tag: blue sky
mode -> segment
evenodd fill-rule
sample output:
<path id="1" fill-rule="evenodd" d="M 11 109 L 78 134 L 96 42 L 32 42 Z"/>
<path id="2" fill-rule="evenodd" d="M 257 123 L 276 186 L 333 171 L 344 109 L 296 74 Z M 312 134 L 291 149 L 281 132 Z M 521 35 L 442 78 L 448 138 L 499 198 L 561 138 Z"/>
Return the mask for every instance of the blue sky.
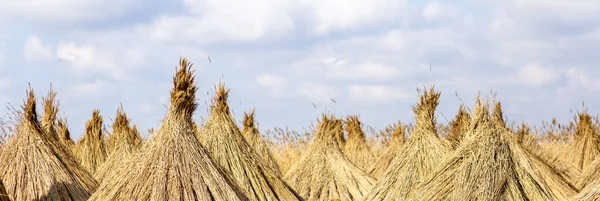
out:
<path id="1" fill-rule="evenodd" d="M 437 120 L 444 122 L 453 117 L 462 99 L 471 107 L 478 92 L 486 94 L 492 89 L 503 103 L 508 120 L 533 124 L 555 117 L 563 123 L 572 119 L 571 109 L 581 109 L 582 100 L 594 115 L 599 109 L 600 71 L 596 66 L 600 61 L 600 2 L 589 0 L 574 1 L 560 0 L 466 0 L 456 1 L 352 0 L 185 0 L 181 1 L 137 0 L 32 0 L 14 1 L 0 0 L 0 104 L 20 105 L 30 82 L 39 97 L 46 95 L 51 81 L 59 94 L 62 115 L 68 117 L 74 138 L 80 138 L 86 120 L 90 118 L 93 109 L 98 108 L 105 117 L 105 123 L 110 125 L 120 102 L 141 130 L 157 126 L 165 113 L 173 73 L 179 57 L 184 56 L 195 63 L 197 79 L 200 86 L 198 120 L 207 113 L 207 106 L 213 86 L 221 80 L 232 89 L 230 104 L 239 121 L 243 112 L 255 108 L 261 129 L 286 126 L 297 129 L 308 126 L 324 111 L 332 111 L 339 115 L 360 114 L 364 123 L 379 128 L 398 120 L 413 122 L 411 108 L 416 99 L 416 87 L 433 83 L 443 92 Z M 1 115 L 7 112 L 5 108 L 0 108 Z"/>

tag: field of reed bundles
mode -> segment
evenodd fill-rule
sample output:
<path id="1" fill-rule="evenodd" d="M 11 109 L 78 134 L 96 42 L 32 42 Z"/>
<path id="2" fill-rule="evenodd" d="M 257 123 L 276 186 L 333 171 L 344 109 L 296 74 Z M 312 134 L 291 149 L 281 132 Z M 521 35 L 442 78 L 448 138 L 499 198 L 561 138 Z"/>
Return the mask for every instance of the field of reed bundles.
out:
<path id="1" fill-rule="evenodd" d="M 193 63 L 181 57 L 173 74 L 171 90 L 162 92 L 170 95 L 168 109 L 155 129 L 140 130 L 123 105 L 115 107 L 115 111 L 92 110 L 80 140 L 71 139 L 69 121 L 62 114 L 56 90 L 42 92 L 23 85 L 23 101 L 19 107 L 13 107 L 6 119 L 1 119 L 0 154 L 0 201 L 80 201 L 167 200 L 188 201 L 192 200 L 321 201 L 345 201 L 440 200 L 463 201 L 480 200 L 501 201 L 600 200 L 600 120 L 584 108 L 574 112 L 571 122 L 561 123 L 554 119 L 539 126 L 512 121 L 510 116 L 504 115 L 501 101 L 493 95 L 481 94 L 473 99 L 474 105 L 456 104 L 456 115 L 446 123 L 440 123 L 436 110 L 446 92 L 436 89 L 435 85 L 417 87 L 414 93 L 419 96 L 412 105 L 413 121 L 400 121 L 379 130 L 362 123 L 360 114 L 346 115 L 324 112 L 302 131 L 285 128 L 261 129 L 255 117 L 261 110 L 246 110 L 242 119 L 235 119 L 229 105 L 229 95 L 237 92 L 223 83 L 215 83 L 212 100 L 199 100 L 197 96 L 198 87 Z M 209 110 L 208 115 L 198 122 L 193 115 L 198 110 Z M 200 101 L 208 101 L 208 108 L 201 108 Z"/>

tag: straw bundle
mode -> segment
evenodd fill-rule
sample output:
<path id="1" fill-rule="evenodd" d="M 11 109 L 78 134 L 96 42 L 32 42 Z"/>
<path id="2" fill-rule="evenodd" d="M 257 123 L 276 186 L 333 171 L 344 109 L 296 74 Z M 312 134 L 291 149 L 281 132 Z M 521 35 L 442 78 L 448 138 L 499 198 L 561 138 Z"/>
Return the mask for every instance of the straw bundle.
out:
<path id="1" fill-rule="evenodd" d="M 86 122 L 86 130 L 84 135 L 82 139 L 78 142 L 77 147 L 76 153 L 82 166 L 91 173 L 94 174 L 98 168 L 104 163 L 107 157 L 107 150 L 102 129 L 103 125 L 103 118 L 100 114 L 100 110 L 95 109 L 92 114 L 92 118 Z"/>
<path id="2" fill-rule="evenodd" d="M 67 149 L 72 151 L 75 145 L 74 141 L 72 140 L 70 136 L 70 132 L 68 127 L 68 123 L 66 119 L 61 118 L 59 119 L 58 120 L 58 130 L 57 132 L 59 136 L 59 139 L 60 143 L 64 145 Z"/>
<path id="3" fill-rule="evenodd" d="M 571 158 L 575 164 L 578 169 L 583 170 L 597 158 L 600 154 L 600 136 L 592 123 L 592 117 L 585 112 L 578 113 L 579 121 L 575 120 L 576 128 L 574 138 L 573 151 L 571 151 Z"/>
<path id="4" fill-rule="evenodd" d="M 111 153 L 105 163 L 98 168 L 94 175 L 97 181 L 101 183 L 105 177 L 115 174 L 115 170 L 131 156 L 131 154 L 138 150 L 141 145 L 141 137 L 130 125 L 130 120 L 127 116 L 122 107 L 117 110 L 117 114 L 114 122 L 113 123 L 113 132 L 111 136 L 110 134 L 109 141 L 110 147 L 113 147 Z"/>
<path id="5" fill-rule="evenodd" d="M 196 138 L 192 126 L 192 115 L 197 106 L 195 95 L 197 90 L 191 65 L 185 58 L 180 58 L 180 65 L 173 79 L 174 88 L 171 92 L 171 103 L 168 112 L 159 129 L 129 160 L 119 167 L 116 173 L 104 178 L 104 181 L 95 194 L 91 196 L 90 201 L 99 200 L 103 201 L 120 200 L 230 200 L 247 200 L 242 191 L 226 177 L 213 161 L 206 150 Z"/>
<path id="6" fill-rule="evenodd" d="M 340 147 L 344 147 L 346 143 L 346 139 L 344 135 L 344 124 L 343 119 L 339 118 L 337 118 L 332 120 L 334 125 L 336 134 L 336 138 L 338 142 Z"/>
<path id="7" fill-rule="evenodd" d="M 8 195 L 4 186 L 1 180 L 0 181 L 0 201 L 10 201 L 9 195 Z"/>
<path id="8" fill-rule="evenodd" d="M 600 200 L 600 180 L 597 179 L 591 183 L 586 187 L 582 189 L 580 193 L 576 196 L 575 196 L 573 200 L 588 201 L 595 201 Z"/>
<path id="9" fill-rule="evenodd" d="M 411 196 L 408 200 L 550 200 L 568 200 L 572 196 L 576 194 L 576 190 L 563 178 L 554 172 L 550 166 L 525 150 L 518 144 L 516 139 L 506 128 L 502 127 L 500 122 L 493 122 L 489 113 L 489 106 L 478 99 L 475 113 L 470 128 L 468 137 L 460 145 L 455 152 L 445 159 L 429 178 L 425 180 Z M 500 118 L 493 118 L 497 121 Z"/>
<path id="10" fill-rule="evenodd" d="M 44 112 L 42 118 L 41 124 L 45 134 L 48 134 L 49 139 L 55 142 L 60 142 L 56 127 L 57 121 L 57 115 L 59 111 L 58 107 L 59 103 L 57 102 L 56 97 L 57 93 L 53 91 L 51 87 L 48 93 L 47 97 L 43 98 L 42 99 L 44 103 Z"/>
<path id="11" fill-rule="evenodd" d="M 259 157 L 255 151 L 245 140 L 235 122 L 231 113 L 227 102 L 229 93 L 229 89 L 226 90 L 223 84 L 219 84 L 216 88 L 216 94 L 212 101 L 210 116 L 200 132 L 202 136 L 198 136 L 202 143 L 207 149 L 215 161 L 230 177 L 235 182 L 248 193 L 247 196 L 253 200 L 302 200 L 302 198 L 280 177 Z"/>
<path id="12" fill-rule="evenodd" d="M 446 138 L 450 143 L 452 147 L 452 149 L 456 149 L 462 140 L 462 139 L 464 135 L 468 130 L 470 122 L 471 117 L 465 106 L 461 104 L 455 118 L 450 122 L 451 128 L 449 133 Z"/>
<path id="13" fill-rule="evenodd" d="M 374 158 L 374 154 L 372 153 L 371 149 L 367 144 L 365 134 L 362 129 L 362 126 L 358 116 L 348 116 L 346 119 L 346 131 L 348 135 L 348 139 L 344 146 L 344 152 L 350 161 L 357 166 L 363 170 L 366 170 L 371 164 Z"/>
<path id="14" fill-rule="evenodd" d="M 97 188 L 97 184 L 89 173 L 79 166 L 74 158 L 59 145 L 52 141 L 49 136 L 42 127 L 36 112 L 36 102 L 33 90 L 29 88 L 28 98 L 23 107 L 24 112 L 21 115 L 20 123 L 18 125 L 16 135 L 7 142 L 0 156 L 0 177 L 7 193 L 12 200 L 53 200 L 68 201 L 87 200 L 93 191 Z"/>
<path id="15" fill-rule="evenodd" d="M 416 90 L 420 93 L 418 104 L 412 108 L 415 114 L 416 124 L 411 136 L 393 160 L 388 168 L 369 194 L 366 200 L 402 200 L 406 198 L 408 194 L 412 192 L 417 185 L 426 178 L 446 154 L 449 150 L 436 133 L 436 123 L 435 112 L 436 108 L 439 104 L 440 93 L 432 87 L 428 90 Z"/>
<path id="16" fill-rule="evenodd" d="M 394 130 L 391 138 L 391 142 L 383 153 L 375 162 L 369 169 L 368 174 L 375 178 L 380 178 L 385 172 L 390 165 L 393 160 L 400 151 L 402 147 L 405 142 L 406 126 L 399 122 L 394 125 Z"/>
<path id="17" fill-rule="evenodd" d="M 374 180 L 348 160 L 341 150 L 338 139 L 339 127 L 333 116 L 323 115 L 316 130 L 315 136 L 312 142 L 302 157 L 286 174 L 285 178 L 302 196 L 308 200 L 363 200 L 364 196 L 371 190 Z"/>
<path id="18" fill-rule="evenodd" d="M 250 145 L 256 152 L 260 158 L 260 160 L 264 162 L 267 167 L 272 170 L 272 172 L 279 177 L 283 177 L 279 167 L 276 162 L 270 150 L 261 136 L 254 120 L 255 116 L 255 110 L 244 114 L 243 125 L 243 130 L 242 132 L 246 140 Z"/>
<path id="19" fill-rule="evenodd" d="M 127 116 L 122 106 L 116 110 L 117 112 L 115 120 L 113 123 L 112 128 L 113 129 L 112 133 L 108 138 L 107 143 L 107 147 L 108 155 L 112 154 L 115 150 L 119 144 L 125 144 L 130 147 L 134 147 L 138 148 L 141 144 L 142 139 L 135 125 L 130 125 L 131 120 Z"/>

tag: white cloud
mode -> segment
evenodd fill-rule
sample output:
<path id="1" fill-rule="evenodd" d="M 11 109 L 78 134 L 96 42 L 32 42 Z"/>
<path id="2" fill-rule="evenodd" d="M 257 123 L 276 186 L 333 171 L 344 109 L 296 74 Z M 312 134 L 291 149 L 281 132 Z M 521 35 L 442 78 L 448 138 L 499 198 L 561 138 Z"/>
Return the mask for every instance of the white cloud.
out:
<path id="1" fill-rule="evenodd" d="M 164 16 L 158 19 L 150 28 L 150 33 L 153 38 L 168 41 L 173 41 L 182 42 L 191 41 L 204 43 L 211 42 L 236 41 L 251 41 L 260 39 L 287 35 L 291 33 L 295 28 L 294 22 L 288 11 L 293 8 L 293 1 L 283 0 L 269 0 L 247 1 L 225 0 L 185 0 L 185 4 L 188 9 L 188 14 L 176 16 Z"/>
<path id="2" fill-rule="evenodd" d="M 97 96 L 101 94 L 104 89 L 106 85 L 106 82 L 102 81 L 94 81 L 96 82 L 92 82 L 74 85 L 69 87 L 69 92 L 70 92 L 77 96 Z"/>
<path id="3" fill-rule="evenodd" d="M 68 63 L 70 68 L 77 73 L 83 74 L 100 73 L 109 75 L 118 80 L 133 80 L 131 72 L 144 62 L 145 55 L 142 50 L 130 49 L 110 50 L 89 45 L 78 45 L 72 42 L 62 42 L 58 44 L 56 52 L 56 57 L 61 61 Z"/>
<path id="4" fill-rule="evenodd" d="M 431 21 L 438 20 L 442 20 L 452 18 L 458 15 L 457 12 L 457 8 L 454 6 L 450 4 L 446 4 L 436 1 L 429 1 L 422 10 L 421 15 L 424 19 Z"/>
<path id="5" fill-rule="evenodd" d="M 403 100 L 409 98 L 409 95 L 398 88 L 393 87 L 384 85 L 352 85 L 347 87 L 350 99 L 355 102 L 362 103 L 372 104 Z"/>
<path id="6" fill-rule="evenodd" d="M 275 95 L 279 95 L 287 86 L 288 82 L 286 78 L 282 76 L 278 75 L 270 74 L 262 74 L 257 77 L 256 80 L 260 85 L 268 89 L 271 93 Z"/>
<path id="7" fill-rule="evenodd" d="M 541 67 L 540 65 L 536 64 L 529 64 L 522 67 L 518 73 L 516 77 L 517 81 L 521 83 L 530 85 L 535 87 L 548 85 L 552 84 L 559 79 L 559 73 L 554 70 L 555 69 Z"/>
<path id="8" fill-rule="evenodd" d="M 333 0 L 266 0 L 250 1 L 228 0 L 184 0 L 187 13 L 175 16 L 162 16 L 147 28 L 152 38 L 164 41 L 175 42 L 197 42 L 202 43 L 251 41 L 287 38 L 297 35 L 326 35 L 337 31 L 352 30 L 367 26 L 398 20 L 400 15 L 407 4 L 405 0 L 374 0 L 370 1 L 354 0 L 347 1 Z"/>
<path id="9" fill-rule="evenodd" d="M 44 45 L 42 39 L 35 35 L 31 35 L 27 40 L 24 45 L 24 55 L 25 59 L 32 61 L 39 60 L 48 60 L 52 59 L 52 50 L 50 46 L 48 46 Z"/>
<path id="10" fill-rule="evenodd" d="M 335 92 L 335 88 L 332 87 L 324 84 L 318 83 L 304 83 L 297 86 L 297 92 L 313 101 L 320 103 L 326 103 L 331 101 L 330 99 L 336 97 L 333 97 L 337 94 Z"/>
<path id="11" fill-rule="evenodd" d="M 8 77 L 0 77 L 0 88 L 7 88 L 11 86 L 12 84 L 12 80 Z"/>
<path id="12" fill-rule="evenodd" d="M 373 24 L 376 24 L 390 21 L 397 18 L 404 10 L 408 3 L 404 0 L 372 0 L 368 1 L 360 0 L 348 0 L 344 1 L 340 0 L 312 0 L 307 3 L 312 6 L 312 10 L 315 21 L 314 30 L 316 34 L 324 35 L 334 31 L 343 30 L 355 29 Z"/>
<path id="13" fill-rule="evenodd" d="M 328 78 L 336 78 L 353 80 L 358 79 L 389 79 L 400 75 L 400 71 L 398 68 L 378 62 L 367 60 L 360 62 L 355 62 L 344 59 L 338 59 L 334 57 L 328 57 L 320 59 L 306 59 L 300 62 L 294 63 L 291 67 L 295 70 L 304 71 L 314 73 L 325 69 L 325 76 Z"/>
<path id="14" fill-rule="evenodd" d="M 136 4 L 136 0 L 36 0 L 14 1 L 3 1 L 0 1 L 0 14 L 1 18 L 23 20 L 34 23 L 73 23 L 104 20 L 107 19 L 116 19 L 127 12 L 135 8 Z"/>
<path id="15" fill-rule="evenodd" d="M 591 78 L 588 76 L 589 74 L 586 70 L 575 68 L 569 68 L 565 73 L 566 78 L 567 76 L 569 86 L 568 87 L 574 88 L 578 88 L 582 87 L 589 90 L 600 90 L 600 81 L 595 78 Z"/>

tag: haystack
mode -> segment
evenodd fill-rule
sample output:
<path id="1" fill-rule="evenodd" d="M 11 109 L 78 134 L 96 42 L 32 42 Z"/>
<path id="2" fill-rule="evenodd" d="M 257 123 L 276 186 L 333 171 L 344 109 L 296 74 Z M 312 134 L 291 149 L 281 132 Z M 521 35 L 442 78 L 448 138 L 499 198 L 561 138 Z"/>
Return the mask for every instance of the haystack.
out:
<path id="1" fill-rule="evenodd" d="M 216 88 L 216 93 L 211 105 L 209 118 L 201 129 L 198 137 L 209 152 L 215 161 L 228 175 L 235 182 L 244 190 L 248 193 L 247 196 L 253 200 L 302 200 L 302 198 L 280 177 L 268 166 L 251 146 L 246 141 L 234 120 L 227 102 L 229 93 L 229 89 L 226 90 L 223 84 L 219 84 Z"/>
<path id="2" fill-rule="evenodd" d="M 74 141 L 71 138 L 67 120 L 63 118 L 59 118 L 61 119 L 58 119 L 58 127 L 57 132 L 59 136 L 59 140 L 67 149 L 72 151 L 75 145 Z"/>
<path id="3" fill-rule="evenodd" d="M 346 201 L 353 200 L 363 200 L 365 195 L 371 190 L 374 180 L 359 168 L 350 162 L 347 157 L 343 154 L 338 141 L 339 127 L 336 119 L 332 116 L 323 115 L 316 130 L 315 136 L 312 142 L 302 157 L 286 174 L 285 178 L 306 200 L 342 200 Z"/>
<path id="4" fill-rule="evenodd" d="M 464 105 L 465 104 L 460 104 L 458 112 L 455 117 L 450 123 L 451 128 L 449 133 L 446 138 L 450 143 L 452 147 L 452 149 L 456 149 L 462 140 L 463 137 L 468 130 L 470 124 L 471 116 Z"/>
<path id="5" fill-rule="evenodd" d="M 402 147 L 405 142 L 406 126 L 399 122 L 394 125 L 394 130 L 389 145 L 383 153 L 367 171 L 369 175 L 375 178 L 380 178 L 385 172 L 390 165 L 393 160 L 400 151 Z"/>
<path id="6" fill-rule="evenodd" d="M 433 87 L 428 90 L 417 90 L 420 94 L 418 104 L 412 108 L 415 115 L 416 123 L 411 135 L 389 166 L 367 197 L 367 200 L 402 200 L 406 198 L 408 194 L 412 192 L 416 186 L 427 177 L 449 151 L 449 149 L 437 135 L 435 111 L 439 104 L 440 92 L 435 90 Z"/>
<path id="7" fill-rule="evenodd" d="M 371 148 L 367 145 L 365 133 L 363 132 L 361 123 L 358 116 L 354 115 L 355 116 L 348 116 L 345 123 L 346 127 L 346 131 L 348 138 L 344 146 L 344 152 L 350 161 L 357 166 L 363 170 L 367 170 L 372 164 L 374 159 L 374 155 L 371 150 Z"/>
<path id="8" fill-rule="evenodd" d="M 501 122 L 493 122 L 492 118 L 489 113 L 489 105 L 478 100 L 474 116 L 470 128 L 468 137 L 460 145 L 455 152 L 446 157 L 438 167 L 411 195 L 407 200 L 550 200 L 568 200 L 578 192 L 562 177 L 554 172 L 550 166 L 525 150 L 518 143 L 513 134 L 507 129 L 501 126 Z"/>
<path id="9" fill-rule="evenodd" d="M 115 170 L 123 163 L 128 160 L 132 153 L 133 153 L 139 149 L 141 145 L 141 136 L 132 128 L 130 124 L 130 120 L 127 116 L 122 107 L 117 110 L 117 114 L 112 126 L 113 132 L 109 138 L 109 143 L 112 148 L 111 153 L 105 163 L 98 168 L 94 175 L 97 181 L 101 183 L 105 177 L 115 174 Z"/>
<path id="10" fill-rule="evenodd" d="M 94 174 L 98 168 L 106 161 L 107 155 L 107 150 L 104 138 L 103 129 L 103 118 L 100 114 L 100 111 L 97 109 L 93 111 L 92 117 L 86 124 L 86 128 L 85 133 L 83 137 L 76 146 L 77 151 L 75 152 L 82 166 L 91 173 Z"/>
<path id="11" fill-rule="evenodd" d="M 49 135 L 45 133 L 38 118 L 36 111 L 36 101 L 33 90 L 29 89 L 27 101 L 24 104 L 20 122 L 17 128 L 17 132 L 6 144 L 0 156 L 0 177 L 7 193 L 12 200 L 53 200 L 68 201 L 87 200 L 91 194 L 96 189 L 98 185 L 89 173 L 79 166 L 73 156 L 66 152 L 50 139 Z"/>
<path id="12" fill-rule="evenodd" d="M 173 79 L 174 88 L 171 92 L 171 104 L 166 116 L 157 132 L 146 142 L 142 148 L 120 167 L 116 173 L 106 177 L 96 193 L 91 197 L 89 201 L 147 200 L 248 200 L 237 186 L 227 178 L 210 157 L 207 151 L 196 138 L 192 126 L 192 115 L 197 106 L 196 99 L 196 88 L 191 63 L 182 57 L 176 74 Z"/>
<path id="13" fill-rule="evenodd" d="M 250 145 L 256 152 L 260 158 L 260 160 L 264 162 L 271 171 L 281 178 L 283 176 L 278 165 L 277 164 L 270 150 L 265 142 L 262 138 L 256 124 L 254 119 L 255 117 L 255 110 L 250 111 L 244 114 L 243 125 L 243 130 L 242 132 L 246 140 Z"/>
<path id="14" fill-rule="evenodd" d="M 600 154 L 600 136 L 592 122 L 592 117 L 585 111 L 578 114 L 579 120 L 575 119 L 576 128 L 574 137 L 573 150 L 571 153 L 569 158 L 571 158 L 578 169 L 583 170 L 595 160 Z"/>

